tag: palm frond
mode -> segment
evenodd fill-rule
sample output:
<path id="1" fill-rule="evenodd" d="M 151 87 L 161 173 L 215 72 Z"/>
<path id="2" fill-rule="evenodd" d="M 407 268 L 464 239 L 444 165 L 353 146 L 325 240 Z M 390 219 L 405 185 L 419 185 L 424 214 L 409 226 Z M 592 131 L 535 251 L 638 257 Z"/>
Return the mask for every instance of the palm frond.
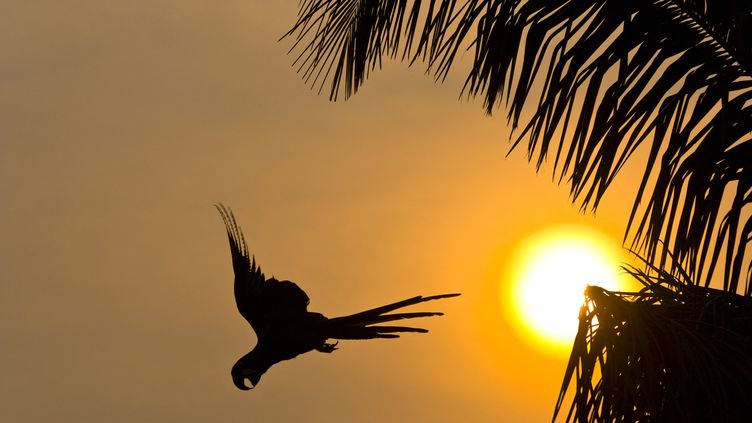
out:
<path id="1" fill-rule="evenodd" d="M 662 239 L 695 281 L 708 285 L 722 253 L 726 289 L 735 292 L 744 273 L 743 262 L 751 263 L 745 249 L 750 242 L 750 214 L 743 211 L 751 206 L 752 174 L 746 160 L 752 148 L 752 68 L 747 68 L 747 56 L 726 46 L 739 44 L 739 39 L 730 36 L 738 27 L 723 27 L 726 21 L 710 19 L 698 5 L 673 1 L 616 1 L 528 0 L 514 12 L 524 27 L 524 52 L 493 50 L 478 56 L 495 60 L 494 64 L 476 63 L 472 69 L 492 71 L 471 73 L 468 84 L 471 91 L 493 79 L 497 63 L 512 63 L 512 55 L 522 59 L 505 73 L 517 77 L 508 93 L 510 105 L 509 119 L 516 125 L 524 108 L 532 104 L 536 111 L 523 127 L 515 145 L 527 139 L 529 157 L 540 167 L 552 153 L 555 172 L 569 178 L 572 198 L 581 201 L 582 206 L 596 208 L 618 172 L 642 143 L 649 143 L 649 154 L 628 227 L 633 233 L 633 247 L 642 250 L 653 263 L 666 261 L 658 242 Z M 486 89 L 486 106 L 491 112 L 500 94 Z M 747 5 L 738 11 L 749 15 L 752 5 Z M 538 98 L 534 88 L 537 81 L 542 87 Z M 726 38 L 711 31 L 726 33 Z M 742 290 L 749 295 L 749 285 Z"/>
<path id="2" fill-rule="evenodd" d="M 648 155 L 627 230 L 633 246 L 657 264 L 667 261 L 659 242 L 663 240 L 696 283 L 708 286 L 714 274 L 723 273 L 726 290 L 751 294 L 752 253 L 747 251 L 752 239 L 752 172 L 748 165 L 752 150 L 752 3 L 740 0 L 717 2 L 696 0 L 432 0 L 424 2 L 400 0 L 304 0 L 298 21 L 288 35 L 294 35 L 299 53 L 296 64 L 307 80 L 322 87 L 328 79 L 332 84 L 332 100 L 341 89 L 349 97 L 386 55 L 425 61 L 439 80 L 453 67 L 457 52 L 470 47 L 475 57 L 463 91 L 472 96 L 482 96 L 489 114 L 501 103 L 507 104 L 508 118 L 519 133 L 513 146 L 526 142 L 528 158 L 539 167 L 552 156 L 555 176 L 570 183 L 572 198 L 586 208 L 596 208 L 620 170 L 642 145 Z M 420 28 L 418 15 L 426 15 Z"/>
<path id="3" fill-rule="evenodd" d="M 593 285 L 586 290 L 586 302 L 580 313 L 580 324 L 552 420 L 565 416 L 566 422 L 661 421 L 703 422 L 710 421 L 742 422 L 748 420 L 748 400 L 752 394 L 752 318 L 752 299 L 737 294 L 696 286 L 669 273 L 650 266 L 647 270 L 627 269 L 645 287 L 638 292 L 628 293 L 610 292 Z M 564 402 L 572 380 L 574 393 L 572 401 L 567 410 Z"/>
<path id="4" fill-rule="evenodd" d="M 436 54 L 435 49 L 444 44 L 443 38 L 456 1 L 446 0 L 428 2 L 424 24 L 419 28 L 422 2 L 401 0 L 302 0 L 300 6 L 300 12 L 297 21 L 285 37 L 292 37 L 296 40 L 290 51 L 298 51 L 294 64 L 305 80 L 321 92 L 327 81 L 331 81 L 330 99 L 336 100 L 341 90 L 346 98 L 355 93 L 371 71 L 380 66 L 384 55 L 395 59 L 401 51 L 403 59 L 409 55 L 417 38 L 414 58 Z"/>

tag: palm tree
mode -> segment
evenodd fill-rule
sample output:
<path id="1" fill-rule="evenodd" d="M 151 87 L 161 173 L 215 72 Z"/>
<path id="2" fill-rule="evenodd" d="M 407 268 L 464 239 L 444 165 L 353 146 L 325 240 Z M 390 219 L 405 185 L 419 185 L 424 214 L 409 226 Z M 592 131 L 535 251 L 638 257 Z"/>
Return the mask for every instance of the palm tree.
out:
<path id="1" fill-rule="evenodd" d="M 462 93 L 482 97 L 488 114 L 503 105 L 510 123 L 516 130 L 513 148 L 525 142 L 529 159 L 539 168 L 551 156 L 558 181 L 568 180 L 572 201 L 594 210 L 618 173 L 639 147 L 647 152 L 642 180 L 639 185 L 624 237 L 630 248 L 645 258 L 645 269 L 628 269 L 646 287 L 638 293 L 611 293 L 595 288 L 590 289 L 581 315 L 581 324 L 554 417 L 558 414 L 572 377 L 577 385 L 568 420 L 706 421 L 708 416 L 740 418 L 738 404 L 749 398 L 752 370 L 748 337 L 752 336 L 752 303 L 746 297 L 752 296 L 752 166 L 752 8 L 752 2 L 739 0 L 713 2 L 698 0 L 444 0 L 303 0 L 297 22 L 287 35 L 295 39 L 296 66 L 307 81 L 320 90 L 331 84 L 330 99 L 352 96 L 385 56 L 425 64 L 437 80 L 443 80 L 454 64 L 458 50 L 470 49 L 475 55 Z M 683 374 L 682 365 L 697 364 L 699 358 L 715 360 Z M 738 377 L 747 388 L 725 396 Z M 713 414 L 696 411 L 703 398 Z M 720 292 L 709 287 L 714 279 L 723 282 Z M 682 332 L 681 343 L 666 328 Z M 703 383 L 683 383 L 682 374 Z"/>

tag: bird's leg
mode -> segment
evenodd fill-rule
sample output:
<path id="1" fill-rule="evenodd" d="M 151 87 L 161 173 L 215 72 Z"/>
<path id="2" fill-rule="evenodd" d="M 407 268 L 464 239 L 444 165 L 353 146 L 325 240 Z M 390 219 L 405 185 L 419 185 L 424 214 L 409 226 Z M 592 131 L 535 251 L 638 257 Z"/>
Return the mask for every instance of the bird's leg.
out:
<path id="1" fill-rule="evenodd" d="M 316 348 L 317 351 L 324 353 L 330 353 L 337 349 L 338 342 L 332 343 L 328 343 L 324 342 L 320 347 Z"/>

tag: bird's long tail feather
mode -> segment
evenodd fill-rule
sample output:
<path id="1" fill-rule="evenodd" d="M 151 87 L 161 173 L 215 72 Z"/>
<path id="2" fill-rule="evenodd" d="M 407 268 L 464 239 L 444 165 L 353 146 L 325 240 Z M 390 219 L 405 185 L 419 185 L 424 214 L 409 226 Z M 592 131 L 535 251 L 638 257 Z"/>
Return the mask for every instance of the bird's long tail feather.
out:
<path id="1" fill-rule="evenodd" d="M 429 331 L 427 329 L 403 326 L 378 326 L 377 324 L 399 320 L 444 315 L 440 312 L 411 312 L 387 314 L 393 311 L 412 305 L 434 300 L 459 296 L 459 292 L 425 297 L 418 296 L 351 315 L 333 318 L 328 321 L 329 330 L 328 337 L 334 339 L 362 339 L 385 338 L 397 338 L 401 332 L 415 332 L 424 333 Z"/>

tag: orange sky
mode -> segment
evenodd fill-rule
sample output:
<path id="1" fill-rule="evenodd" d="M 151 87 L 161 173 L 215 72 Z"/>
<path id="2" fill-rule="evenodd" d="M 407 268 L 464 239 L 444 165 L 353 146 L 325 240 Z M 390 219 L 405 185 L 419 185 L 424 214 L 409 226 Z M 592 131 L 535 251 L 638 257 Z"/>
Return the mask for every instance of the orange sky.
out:
<path id="1" fill-rule="evenodd" d="M 296 2 L 227 1 L 219 3 L 191 1 L 104 2 L 10 1 L 0 17 L 0 217 L 1 314 L 3 382 L 0 386 L 0 410 L 5 421 L 203 422 L 207 421 L 418 422 L 542 421 L 550 418 L 567 357 L 551 358 L 530 349 L 504 321 L 496 301 L 504 262 L 517 241 L 535 230 L 555 223 L 584 222 L 620 239 L 632 196 L 630 174 L 609 194 L 597 216 L 579 214 L 569 202 L 566 187 L 553 185 L 548 171 L 537 176 L 520 151 L 505 159 L 509 132 L 502 118 L 486 118 L 479 103 L 457 101 L 464 72 L 459 66 L 444 85 L 435 85 L 421 69 L 390 62 L 350 101 L 335 104 L 309 90 L 290 67 L 289 42 L 275 42 L 294 20 Z M 228 376 L 231 365 L 254 344 L 250 330 L 234 308 L 229 253 L 221 220 L 211 205 L 220 200 L 233 208 L 265 273 L 297 281 L 311 298 L 311 309 L 331 316 L 350 313 L 414 295 L 461 291 L 464 296 L 421 308 L 445 311 L 448 315 L 420 322 L 432 332 L 391 341 L 343 342 L 333 355 L 313 353 L 273 367 L 253 392 L 236 391 Z"/>

